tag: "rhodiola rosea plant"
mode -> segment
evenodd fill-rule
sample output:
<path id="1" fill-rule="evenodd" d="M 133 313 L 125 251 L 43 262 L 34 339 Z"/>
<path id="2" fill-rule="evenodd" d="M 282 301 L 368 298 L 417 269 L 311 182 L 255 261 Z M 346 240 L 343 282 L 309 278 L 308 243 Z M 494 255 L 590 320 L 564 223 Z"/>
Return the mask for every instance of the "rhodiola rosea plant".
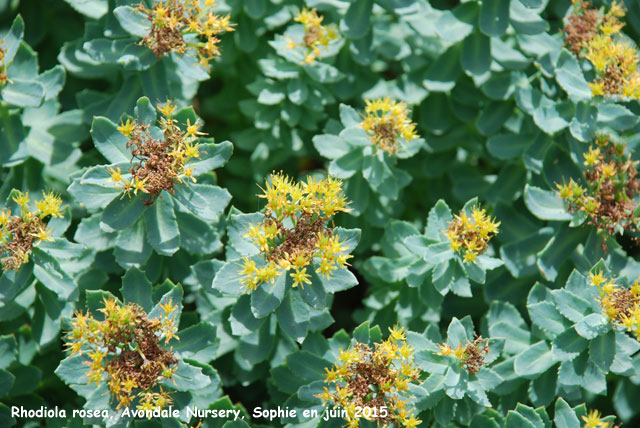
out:
<path id="1" fill-rule="evenodd" d="M 314 1 L 268 0 L 19 0 L 0 5 L 0 427 L 376 427 L 609 428 L 639 424 L 640 365 L 640 180 L 638 173 L 640 74 L 640 4 L 631 0 L 388 0 Z"/>

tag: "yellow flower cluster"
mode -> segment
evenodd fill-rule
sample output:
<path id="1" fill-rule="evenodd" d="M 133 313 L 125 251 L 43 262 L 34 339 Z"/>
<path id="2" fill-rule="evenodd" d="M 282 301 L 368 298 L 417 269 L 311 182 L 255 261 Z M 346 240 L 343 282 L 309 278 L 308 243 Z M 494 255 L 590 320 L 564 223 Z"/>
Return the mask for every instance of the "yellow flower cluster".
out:
<path id="1" fill-rule="evenodd" d="M 61 210 L 62 199 L 52 192 L 43 192 L 43 198 L 35 202 L 36 210 L 32 211 L 29 205 L 30 201 L 29 192 L 14 191 L 13 201 L 22 209 L 20 215 L 12 215 L 10 209 L 0 209 L 0 259 L 3 270 L 19 270 L 22 265 L 28 262 L 32 248 L 44 241 L 53 241 L 46 223 L 47 218 L 62 217 Z"/>
<path id="2" fill-rule="evenodd" d="M 305 33 L 301 43 L 297 43 L 287 36 L 288 44 L 286 49 L 294 49 L 300 47 L 306 50 L 304 57 L 303 63 L 310 64 L 314 62 L 321 53 L 321 48 L 326 49 L 331 42 L 339 39 L 339 35 L 334 25 L 322 25 L 323 17 L 318 15 L 316 9 L 311 9 L 303 8 L 293 20 L 303 25 Z"/>
<path id="3" fill-rule="evenodd" d="M 370 138 L 376 149 L 385 151 L 392 155 L 398 152 L 400 139 L 408 141 L 418 138 L 415 128 L 416 124 L 412 122 L 409 117 L 411 112 L 405 102 L 401 102 L 393 101 L 387 97 L 370 100 L 365 100 L 365 114 L 360 126 L 366 131 Z"/>
<path id="4" fill-rule="evenodd" d="M 110 178 L 107 183 L 113 182 L 118 188 L 122 188 L 127 195 L 137 195 L 139 191 L 150 195 L 151 199 L 147 202 L 152 204 L 155 197 L 163 190 L 172 192 L 176 180 L 181 183 L 184 179 L 196 182 L 190 161 L 200 158 L 198 139 L 203 134 L 199 130 L 200 126 L 198 122 L 191 124 L 188 119 L 183 132 L 173 116 L 178 107 L 169 101 L 162 105 L 157 109 L 163 114 L 159 122 L 164 139 L 154 139 L 150 132 L 149 125 L 128 119 L 116 129 L 129 139 L 127 146 L 131 151 L 132 157 L 131 180 L 124 180 L 120 168 L 109 168 Z"/>
<path id="5" fill-rule="evenodd" d="M 640 99 L 640 74 L 638 70 L 638 64 L 640 60 L 637 49 L 627 41 L 615 38 L 608 34 L 600 34 L 589 42 L 585 56 L 593 65 L 599 77 L 594 81 L 589 83 L 593 96 L 621 96 L 636 99 Z"/>
<path id="6" fill-rule="evenodd" d="M 622 96 L 636 99 L 640 98 L 640 75 L 638 68 L 640 57 L 636 48 L 619 35 L 624 24 L 620 19 L 625 16 L 625 11 L 620 2 L 613 1 L 608 12 L 601 14 L 587 0 L 573 0 L 574 6 L 574 12 L 569 18 L 569 22 L 565 27 L 565 41 L 577 55 L 582 55 L 592 63 L 597 74 L 595 81 L 589 83 L 593 96 Z"/>
<path id="7" fill-rule="evenodd" d="M 103 299 L 103 308 L 99 309 L 105 319 L 101 321 L 95 318 L 89 313 L 76 312 L 71 322 L 72 330 L 68 332 L 66 338 L 67 346 L 71 351 L 71 355 L 87 353 L 89 370 L 87 374 L 90 383 L 101 384 L 105 379 L 108 387 L 118 404 L 118 408 L 128 406 L 138 397 L 138 409 L 149 410 L 165 407 L 171 403 L 171 397 L 161 387 L 158 392 L 151 391 L 160 381 L 171 378 L 177 368 L 177 361 L 172 351 L 161 347 L 159 342 L 163 339 L 166 346 L 172 338 L 177 338 L 177 327 L 170 315 L 178 309 L 171 299 L 159 305 L 165 314 L 161 318 L 149 319 L 143 309 L 135 304 L 121 304 L 114 297 Z"/>
<path id="8" fill-rule="evenodd" d="M 234 31 L 229 15 L 223 16 L 214 14 L 212 10 L 216 5 L 214 0 L 168 0 L 156 2 L 150 10 L 141 3 L 138 9 L 146 15 L 151 24 L 150 34 L 144 38 L 141 43 L 153 50 L 157 57 L 161 57 L 170 52 L 175 52 L 183 56 L 188 50 L 196 54 L 201 64 L 206 67 L 220 52 L 218 45 L 220 41 L 218 37 L 221 33 Z"/>
<path id="9" fill-rule="evenodd" d="M 571 179 L 568 183 L 556 184 L 559 196 L 567 202 L 568 210 L 574 212 L 583 211 L 589 218 L 589 222 L 599 230 L 605 230 L 610 236 L 621 229 L 626 230 L 637 230 L 636 223 L 633 213 L 637 205 L 635 200 L 640 190 L 640 184 L 637 179 L 636 162 L 631 160 L 630 154 L 625 154 L 626 144 L 613 142 L 608 135 L 601 134 L 596 137 L 596 145 L 591 147 L 584 155 L 586 170 L 584 175 L 586 188 Z"/>
<path id="10" fill-rule="evenodd" d="M 346 199 L 342 192 L 342 182 L 331 177 L 320 180 L 309 177 L 304 183 L 297 183 L 282 173 L 272 173 L 260 197 L 267 200 L 263 221 L 256 225 L 250 225 L 246 234 L 259 249 L 264 259 L 264 265 L 260 267 L 251 259 L 244 258 L 239 273 L 242 277 L 241 281 L 247 290 L 254 290 L 263 282 L 273 282 L 282 271 L 293 271 L 290 275 L 293 279 L 293 287 L 311 283 L 307 268 L 315 262 L 318 266 L 315 272 L 329 279 L 335 269 L 346 268 L 348 259 L 352 256 L 345 254 L 346 249 L 338 236 L 333 234 L 333 228 L 326 226 L 329 219 L 339 211 L 348 211 Z"/>
<path id="11" fill-rule="evenodd" d="M 489 348 L 486 340 L 482 339 L 482 337 L 478 337 L 472 342 L 468 341 L 466 345 L 463 347 L 461 342 L 454 350 L 449 344 L 437 344 L 439 350 L 438 355 L 451 356 L 457 359 L 462 367 L 466 369 L 468 373 L 474 375 L 478 373 L 484 364 L 484 360 L 490 349 Z"/>
<path id="12" fill-rule="evenodd" d="M 449 238 L 452 250 L 464 255 L 462 260 L 466 263 L 470 262 L 475 263 L 476 256 L 482 254 L 486 249 L 491 238 L 498 233 L 498 228 L 500 223 L 489 217 L 484 209 L 480 209 L 474 206 L 471 210 L 471 217 L 462 209 L 448 225 L 448 229 L 444 232 Z"/>
<path id="13" fill-rule="evenodd" d="M 605 277 L 602 271 L 598 271 L 590 273 L 590 279 L 591 285 L 597 287 L 600 295 L 600 304 L 603 311 L 610 319 L 613 324 L 620 326 L 633 333 L 640 342 L 640 284 L 638 280 L 635 280 L 633 285 L 629 288 L 615 284 L 614 279 L 609 279 Z"/>
<path id="14" fill-rule="evenodd" d="M 317 395 L 324 403 L 331 402 L 334 406 L 343 408 L 348 428 L 358 428 L 361 419 L 376 421 L 379 427 L 385 427 L 393 424 L 398 427 L 415 428 L 422 422 L 413 414 L 414 410 L 407 407 L 407 401 L 402 396 L 408 391 L 409 383 L 419 378 L 421 373 L 414 363 L 413 348 L 406 342 L 406 329 L 395 327 L 391 330 L 388 339 L 380 343 L 376 343 L 374 349 L 365 344 L 356 342 L 347 349 L 341 351 L 337 362 L 330 368 L 325 369 L 325 382 L 329 387 L 324 386 L 324 392 Z M 358 407 L 372 409 L 370 416 L 356 411 Z"/>
<path id="15" fill-rule="evenodd" d="M 618 428 L 617 424 L 614 426 L 612 422 L 602 420 L 601 413 L 600 411 L 593 409 L 588 412 L 587 416 L 582 416 L 582 419 L 584 422 L 583 428 Z"/>

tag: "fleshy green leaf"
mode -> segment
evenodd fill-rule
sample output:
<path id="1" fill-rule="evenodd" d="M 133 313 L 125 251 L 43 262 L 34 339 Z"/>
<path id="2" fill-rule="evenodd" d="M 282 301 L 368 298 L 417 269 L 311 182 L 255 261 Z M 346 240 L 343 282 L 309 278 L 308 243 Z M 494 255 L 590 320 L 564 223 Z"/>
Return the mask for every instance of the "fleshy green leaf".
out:
<path id="1" fill-rule="evenodd" d="M 126 146 L 128 138 L 118 131 L 116 125 L 108 119 L 104 117 L 95 117 L 92 124 L 91 133 L 95 145 L 99 152 L 110 162 L 114 164 L 119 163 L 131 161 L 131 153 Z"/>

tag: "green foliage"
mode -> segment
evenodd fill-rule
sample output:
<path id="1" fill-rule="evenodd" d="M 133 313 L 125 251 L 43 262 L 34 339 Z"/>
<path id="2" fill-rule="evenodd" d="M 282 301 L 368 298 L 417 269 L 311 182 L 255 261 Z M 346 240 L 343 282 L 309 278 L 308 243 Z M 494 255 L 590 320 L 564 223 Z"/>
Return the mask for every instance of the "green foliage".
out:
<path id="1" fill-rule="evenodd" d="M 637 96 L 599 90 L 592 83 L 604 78 L 585 43 L 580 53 L 564 38 L 581 12 L 581 1 L 515 0 L 364 0 L 342 1 L 219 0 L 209 16 L 205 0 L 68 0 L 62 1 L 14 0 L 0 3 L 0 258 L 21 261 L 0 274 L 0 426 L 34 426 L 39 418 L 12 417 L 12 407 L 66 409 L 66 417 L 45 420 L 46 426 L 171 427 L 340 427 L 346 419 L 329 417 L 328 380 L 338 361 L 350 363 L 349 349 L 380 349 L 401 341 L 418 371 L 401 393 L 416 419 L 359 420 L 359 426 L 559 428 L 634 426 L 639 422 L 640 298 L 637 228 L 640 212 L 640 182 L 636 175 L 640 106 Z M 179 415 L 165 418 L 125 417 L 106 376 L 91 383 L 92 354 L 75 350 L 69 334 L 85 312 L 102 321 L 107 300 L 134 305 L 150 319 L 174 321 L 177 337 L 160 343 L 175 356 L 175 372 L 147 388 L 151 394 L 166 391 Z M 269 226 L 269 182 L 280 171 L 303 187 L 331 175 L 345 195 L 346 210 L 321 216 L 300 199 L 295 212 L 262 244 L 248 235 L 253 225 Z M 640 5 L 627 0 L 616 39 L 629 48 L 620 58 L 639 66 Z M 317 255 L 304 263 L 307 282 L 295 278 L 296 269 L 274 251 L 278 246 Z M 345 257 L 328 276 L 322 269 L 318 229 L 337 239 L 329 257 Z M 242 270 L 254 261 L 259 268 L 274 263 L 277 273 L 248 286 Z M 366 377 L 367 399 L 384 396 L 388 372 Z M 275 409 L 279 406 L 298 413 L 256 418 L 254 408 Z M 189 417 L 186 409 L 228 411 L 230 417 Z M 71 417 L 72 409 L 110 410 L 110 416 Z M 206 8 L 198 24 L 175 5 Z M 51 215 L 38 198 L 42 193 L 62 202 Z M 621 2 L 593 0 L 602 18 Z M 609 169 L 604 156 L 615 156 L 624 170 Z M 310 230 L 295 229 L 304 211 Z M 133 400 L 132 411 L 143 404 L 142 395 Z M 226 30 L 212 33 L 204 30 L 216 25 Z M 162 2 L 172 13 L 157 12 Z M 599 272 L 608 280 L 596 285 Z"/>

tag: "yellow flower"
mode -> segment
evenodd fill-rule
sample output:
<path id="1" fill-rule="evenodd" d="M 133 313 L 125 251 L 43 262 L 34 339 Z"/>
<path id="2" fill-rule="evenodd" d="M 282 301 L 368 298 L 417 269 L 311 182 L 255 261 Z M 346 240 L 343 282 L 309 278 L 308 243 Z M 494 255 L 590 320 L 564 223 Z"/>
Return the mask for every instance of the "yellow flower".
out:
<path id="1" fill-rule="evenodd" d="M 325 369 L 325 384 L 324 391 L 315 396 L 322 399 L 325 406 L 329 401 L 336 407 L 341 407 L 345 410 L 347 426 L 358 426 L 361 419 L 377 422 L 379 426 L 386 425 L 390 419 L 396 424 L 406 421 L 412 427 L 421 422 L 413 417 L 413 409 L 408 409 L 406 400 L 402 399 L 408 389 L 411 382 L 419 378 L 422 372 L 413 363 L 412 349 L 406 342 L 404 328 L 397 326 L 390 329 L 390 335 L 388 339 L 370 346 L 356 341 L 345 350 L 341 350 L 334 365 Z M 366 415 L 358 415 L 357 408 L 371 406 L 373 402 L 385 403 L 388 413 L 384 416 L 376 414 Z M 403 352 L 410 355 L 402 356 Z"/>
<path id="2" fill-rule="evenodd" d="M 311 283 L 309 274 L 307 274 L 306 269 L 299 269 L 289 275 L 294 279 L 293 287 L 304 286 L 305 283 L 309 284 Z"/>
<path id="3" fill-rule="evenodd" d="M 447 344 L 438 344 L 436 345 L 440 348 L 439 349 L 438 355 L 446 356 L 450 356 L 452 353 L 452 348 Z"/>
<path id="4" fill-rule="evenodd" d="M 131 182 L 130 184 L 132 189 L 134 190 L 134 194 L 137 195 L 139 190 L 145 193 L 148 193 L 145 186 L 147 180 L 147 176 L 142 180 L 141 181 L 138 177 L 134 177 Z"/>
<path id="5" fill-rule="evenodd" d="M 621 317 L 621 325 L 627 329 L 629 331 L 633 328 L 636 323 L 636 320 L 632 317 L 625 315 L 627 314 L 622 314 Z"/>
<path id="6" fill-rule="evenodd" d="M 602 270 L 598 270 L 598 271 L 594 273 L 592 271 L 589 275 L 590 280 L 591 284 L 596 286 L 600 289 L 600 285 L 606 281 L 606 279 L 603 274 Z"/>
<path id="7" fill-rule="evenodd" d="M 23 209 L 23 210 L 28 209 L 27 206 L 30 201 L 29 194 L 28 192 L 23 193 L 20 191 L 15 191 L 16 195 L 12 197 L 13 201 Z"/>
<path id="8" fill-rule="evenodd" d="M 570 181 L 569 184 L 565 184 L 559 185 L 561 184 L 556 183 L 556 187 L 558 188 L 558 191 L 560 198 L 565 199 L 569 199 L 572 195 L 572 181 Z"/>
<path id="9" fill-rule="evenodd" d="M 10 209 L 4 210 L 5 209 L 1 210 L 0 211 L 0 227 L 4 226 L 8 221 L 11 216 L 11 211 Z"/>
<path id="10" fill-rule="evenodd" d="M 605 95 L 604 84 L 604 82 L 600 81 L 597 81 L 593 82 L 589 82 L 589 85 L 591 89 L 592 94 L 595 98 L 597 96 L 601 96 Z"/>
<path id="11" fill-rule="evenodd" d="M 608 162 L 610 163 L 604 163 L 602 166 L 602 172 L 605 177 L 613 177 L 617 172 L 615 164 L 612 162 Z"/>
<path id="12" fill-rule="evenodd" d="M 584 428 L 597 428 L 601 427 L 601 413 L 597 410 L 593 409 L 588 412 L 587 416 L 582 416 L 582 418 L 585 423 Z"/>
<path id="13" fill-rule="evenodd" d="M 186 178 L 191 180 L 194 183 L 198 182 L 197 181 L 197 180 L 193 175 L 194 172 L 192 168 L 188 167 L 189 168 L 185 168 L 183 173 Z"/>
<path id="14" fill-rule="evenodd" d="M 88 357 L 95 363 L 96 363 L 100 364 L 106 356 L 106 353 L 96 349 L 94 350 L 88 354 Z"/>
<path id="15" fill-rule="evenodd" d="M 136 130 L 136 123 L 134 120 L 133 122 L 128 118 L 126 122 L 126 123 L 121 122 L 121 124 L 117 129 L 120 133 L 128 138 L 130 138 L 131 135 L 134 130 Z"/>
<path id="16" fill-rule="evenodd" d="M 463 359 L 465 352 L 465 348 L 461 345 L 463 344 L 459 344 L 457 348 L 454 350 L 453 351 L 453 356 L 458 359 L 460 360 Z"/>
<path id="17" fill-rule="evenodd" d="M 165 313 L 167 316 L 174 312 L 178 307 L 172 303 L 172 298 L 167 299 L 165 302 L 158 305 Z"/>
<path id="18" fill-rule="evenodd" d="M 402 327 L 397 325 L 392 328 L 389 328 L 390 335 L 390 339 L 395 342 L 396 341 L 402 341 L 406 339 L 406 330 Z"/>
<path id="19" fill-rule="evenodd" d="M 44 226 L 35 233 L 31 235 L 35 237 L 41 242 L 47 241 L 49 242 L 53 242 L 54 240 L 50 235 L 50 231 L 45 228 Z"/>
<path id="20" fill-rule="evenodd" d="M 476 255 L 474 252 L 470 251 L 466 251 L 464 255 L 463 261 L 466 263 L 475 263 L 476 261 Z"/>
<path id="21" fill-rule="evenodd" d="M 43 218 L 47 216 L 56 217 L 61 217 L 60 210 L 62 202 L 59 195 L 57 195 L 52 192 L 47 193 L 43 192 L 43 199 L 35 202 L 39 212 L 40 217 Z"/>
<path id="22" fill-rule="evenodd" d="M 417 419 L 413 414 L 412 416 L 403 420 L 402 422 L 405 428 L 415 428 L 419 426 L 422 422 L 422 420 Z"/>
<path id="23" fill-rule="evenodd" d="M 80 354 L 82 354 L 82 342 L 74 342 L 69 345 L 69 349 L 71 350 L 71 355 Z"/>
<path id="24" fill-rule="evenodd" d="M 484 210 L 476 207 L 472 207 L 470 217 L 463 211 L 454 216 L 454 220 L 449 223 L 447 230 L 442 231 L 450 240 L 451 249 L 459 253 L 464 252 L 463 258 L 463 262 L 468 263 L 475 263 L 476 257 L 484 252 L 493 236 L 498 233 L 500 223 L 489 217 Z"/>
<path id="25" fill-rule="evenodd" d="M 168 392 L 164 391 L 163 392 L 161 387 L 161 392 L 155 395 L 155 407 L 160 408 L 160 409 L 168 407 L 169 405 L 173 403 L 173 402 Z"/>
<path id="26" fill-rule="evenodd" d="M 626 14 L 623 4 L 615 0 L 611 3 L 609 13 L 613 16 L 620 18 L 624 17 Z"/>
<path id="27" fill-rule="evenodd" d="M 596 147 L 595 151 L 592 147 L 590 147 L 588 152 L 583 154 L 583 156 L 585 159 L 584 165 L 587 166 L 591 166 L 601 159 L 600 149 Z"/>
<path id="28" fill-rule="evenodd" d="M 186 130 L 186 135 L 189 136 L 195 137 L 201 135 L 205 135 L 204 133 L 200 132 L 199 131 L 200 126 L 197 121 L 193 124 L 190 123 L 190 119 L 187 119 Z"/>
<path id="29" fill-rule="evenodd" d="M 89 381 L 88 384 L 95 383 L 99 386 L 102 381 L 103 370 L 90 370 L 88 374 Z"/>
<path id="30" fill-rule="evenodd" d="M 316 270 L 316 272 L 320 274 L 322 277 L 329 278 L 331 277 L 332 271 L 336 269 L 335 265 L 326 260 L 321 260 L 320 264 Z"/>
<path id="31" fill-rule="evenodd" d="M 615 285 L 613 282 L 613 280 L 611 280 L 605 284 L 602 288 L 602 289 L 605 294 L 609 294 L 613 293 L 615 289 Z"/>
<path id="32" fill-rule="evenodd" d="M 123 390 L 130 392 L 135 388 L 136 388 L 137 384 L 133 378 L 127 377 L 125 381 L 123 381 L 121 385 Z"/>
<path id="33" fill-rule="evenodd" d="M 305 33 L 300 43 L 296 43 L 290 37 L 285 36 L 287 42 L 286 49 L 293 49 L 299 46 L 307 51 L 304 54 L 303 64 L 312 64 L 318 57 L 321 53 L 320 47 L 326 49 L 331 42 L 339 38 L 337 30 L 332 26 L 322 25 L 323 17 L 319 16 L 315 9 L 311 9 L 303 8 L 293 20 L 300 23 L 304 26 Z"/>
<path id="34" fill-rule="evenodd" d="M 166 118 L 171 118 L 176 110 L 177 110 L 177 104 L 172 104 L 170 100 L 168 100 L 164 103 L 166 104 L 158 105 L 157 108 Z"/>
<path id="35" fill-rule="evenodd" d="M 369 136 L 376 149 L 382 150 L 392 154 L 397 153 L 401 139 L 409 141 L 418 137 L 415 131 L 415 124 L 409 119 L 410 111 L 406 103 L 393 101 L 389 97 L 370 100 L 365 100 L 365 115 L 360 125 L 365 130 Z"/>
<path id="36" fill-rule="evenodd" d="M 347 249 L 340 240 L 339 235 L 333 235 L 332 228 L 326 225 L 330 218 L 339 211 L 349 211 L 346 199 L 342 193 L 342 181 L 328 177 L 320 181 L 311 177 L 302 183 L 297 183 L 281 172 L 270 176 L 258 197 L 266 199 L 265 215 L 259 224 L 250 224 L 244 236 L 250 239 L 259 249 L 264 260 L 269 262 L 269 269 L 259 268 L 254 271 L 240 270 L 241 280 L 247 290 L 253 290 L 263 282 L 270 280 L 283 272 L 294 268 L 295 272 L 290 273 L 296 287 L 310 282 L 306 267 L 318 260 L 316 271 L 328 279 L 336 269 L 346 267 L 351 256 L 345 253 Z"/>
<path id="37" fill-rule="evenodd" d="M 639 280 L 635 280 L 633 285 L 630 289 L 631 293 L 635 296 L 640 296 L 640 283 L 637 281 Z"/>
<path id="38" fill-rule="evenodd" d="M 122 177 L 121 170 L 118 166 L 118 168 L 111 167 L 107 169 L 111 177 L 105 182 L 109 183 L 112 182 L 116 184 L 117 185 L 122 181 L 124 181 Z"/>

